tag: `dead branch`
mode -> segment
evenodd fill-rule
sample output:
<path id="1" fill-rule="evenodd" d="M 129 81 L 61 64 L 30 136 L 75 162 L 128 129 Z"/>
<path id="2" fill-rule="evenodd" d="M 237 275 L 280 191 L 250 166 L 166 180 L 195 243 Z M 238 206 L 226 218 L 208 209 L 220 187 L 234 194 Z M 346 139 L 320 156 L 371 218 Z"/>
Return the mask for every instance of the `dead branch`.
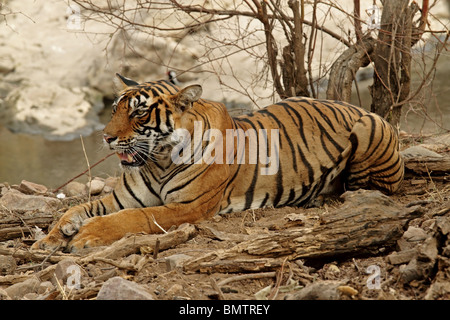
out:
<path id="1" fill-rule="evenodd" d="M 347 201 L 341 208 L 329 213 L 323 217 L 320 225 L 313 227 L 303 227 L 262 235 L 257 235 L 227 250 L 218 250 L 190 260 L 184 264 L 184 270 L 188 272 L 253 272 L 270 271 L 280 267 L 283 263 L 282 258 L 287 256 L 289 260 L 302 259 L 321 259 L 348 255 L 363 254 L 377 252 L 380 247 L 387 247 L 395 245 L 410 220 L 424 213 L 419 207 L 405 208 L 398 205 L 389 198 L 376 191 L 359 190 L 355 192 L 348 192 L 343 195 Z"/>
<path id="2" fill-rule="evenodd" d="M 189 224 L 183 224 L 175 230 L 162 235 L 158 234 L 141 234 L 131 235 L 115 242 L 109 246 L 101 250 L 97 250 L 84 257 L 79 263 L 83 263 L 100 258 L 112 259 L 112 260 L 127 256 L 134 253 L 139 253 L 141 248 L 144 247 L 147 253 L 152 253 L 158 241 L 159 241 L 159 251 L 165 250 L 185 242 L 187 241 L 196 235 L 197 231 L 196 226 Z"/>
<path id="3" fill-rule="evenodd" d="M 427 174 L 429 173 L 433 175 L 448 174 L 450 171 L 450 157 L 446 156 L 442 157 L 423 157 L 405 158 L 405 167 L 410 170 L 417 174 Z"/>
<path id="4" fill-rule="evenodd" d="M 30 228 L 27 226 L 36 226 L 40 228 L 46 228 L 52 223 L 54 219 L 54 215 L 44 214 L 36 214 L 32 216 L 26 216 L 26 215 L 18 217 L 12 215 L 7 218 L 0 220 L 0 241 L 3 241 L 20 237 L 30 234 Z"/>

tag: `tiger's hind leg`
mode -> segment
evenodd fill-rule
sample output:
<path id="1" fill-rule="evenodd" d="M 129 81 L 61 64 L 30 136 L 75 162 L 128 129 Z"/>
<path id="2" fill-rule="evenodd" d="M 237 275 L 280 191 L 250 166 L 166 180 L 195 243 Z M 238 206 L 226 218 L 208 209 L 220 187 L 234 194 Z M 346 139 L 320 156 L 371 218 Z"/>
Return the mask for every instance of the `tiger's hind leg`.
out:
<path id="1" fill-rule="evenodd" d="M 378 189 L 388 194 L 393 193 L 398 190 L 403 180 L 404 172 L 404 164 L 399 151 L 399 144 L 397 134 L 392 126 L 378 115 L 374 114 L 363 115 L 354 126 L 351 132 L 350 139 L 352 146 L 352 154 L 347 164 L 346 172 L 347 178 L 346 185 L 348 190 L 355 190 L 359 188 L 363 188 Z"/>

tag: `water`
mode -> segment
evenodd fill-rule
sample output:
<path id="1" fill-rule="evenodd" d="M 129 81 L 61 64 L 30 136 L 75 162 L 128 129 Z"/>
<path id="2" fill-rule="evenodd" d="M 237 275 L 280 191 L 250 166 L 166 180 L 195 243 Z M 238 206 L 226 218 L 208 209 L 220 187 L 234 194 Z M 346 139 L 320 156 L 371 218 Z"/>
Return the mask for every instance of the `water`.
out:
<path id="1" fill-rule="evenodd" d="M 34 182 L 43 184 L 50 188 L 56 188 L 87 169 L 87 164 L 80 139 L 76 139 L 72 141 L 48 141 L 39 136 L 34 136 L 22 134 L 14 134 L 4 127 L 0 127 L 0 143 L 1 147 L 0 160 L 0 182 L 7 182 L 11 184 L 18 184 L 23 179 Z M 109 149 L 102 146 L 101 133 L 99 132 L 88 137 L 84 137 L 83 140 L 88 158 L 91 165 L 112 152 Z M 117 157 L 110 157 L 100 164 L 91 170 L 91 175 L 104 177 L 116 175 L 119 169 L 118 161 Z M 81 182 L 87 182 L 88 178 L 85 176 L 77 180 Z"/>

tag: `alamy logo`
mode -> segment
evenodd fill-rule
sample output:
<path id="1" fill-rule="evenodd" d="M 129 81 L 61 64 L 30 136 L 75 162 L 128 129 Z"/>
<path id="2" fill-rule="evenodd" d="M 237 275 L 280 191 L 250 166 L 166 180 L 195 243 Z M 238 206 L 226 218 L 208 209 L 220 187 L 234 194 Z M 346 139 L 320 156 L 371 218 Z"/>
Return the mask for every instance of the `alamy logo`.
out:
<path id="1" fill-rule="evenodd" d="M 245 131 L 241 129 L 226 129 L 225 138 L 219 129 L 210 129 L 203 131 L 203 124 L 199 121 L 194 121 L 194 127 L 193 138 L 187 129 L 179 129 L 175 130 L 172 136 L 173 142 L 177 143 L 173 149 L 171 155 L 172 161 L 177 164 L 201 164 L 203 163 L 210 164 L 214 163 L 219 164 L 233 164 L 261 164 L 260 175 L 272 175 L 277 173 L 279 168 L 279 129 L 259 129 L 258 131 L 254 129 L 249 129 Z M 202 145 L 205 140 L 209 142 L 203 150 Z"/>
<path id="2" fill-rule="evenodd" d="M 69 15 L 68 16 L 66 24 L 68 30 L 73 31 L 77 31 L 82 30 L 82 23 L 80 6 L 77 4 L 70 4 L 67 8 L 65 13 Z"/>
<path id="3" fill-rule="evenodd" d="M 377 265 L 369 265 L 366 270 L 366 274 L 370 274 L 366 282 L 367 288 L 372 290 L 375 289 L 379 290 L 381 287 L 381 276 L 380 267 Z"/>
<path id="4" fill-rule="evenodd" d="M 368 8 L 366 11 L 366 12 L 369 17 L 366 22 L 369 30 L 375 30 L 380 28 L 381 19 L 380 10 L 376 5 L 372 5 L 374 6 Z"/>

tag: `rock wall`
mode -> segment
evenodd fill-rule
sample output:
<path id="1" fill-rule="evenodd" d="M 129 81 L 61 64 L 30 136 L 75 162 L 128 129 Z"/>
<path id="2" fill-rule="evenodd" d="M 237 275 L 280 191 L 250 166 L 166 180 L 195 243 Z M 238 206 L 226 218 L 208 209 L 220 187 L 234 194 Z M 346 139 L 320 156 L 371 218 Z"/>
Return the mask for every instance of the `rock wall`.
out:
<path id="1" fill-rule="evenodd" d="M 103 97 L 114 98 L 115 91 L 113 80 L 116 71 L 141 81 L 159 79 L 166 76 L 168 61 L 173 66 L 182 66 L 185 70 L 195 63 L 195 55 L 186 53 L 183 45 L 178 45 L 172 38 L 158 39 L 133 29 L 112 33 L 115 29 L 110 25 L 92 20 L 84 20 L 80 8 L 65 1 L 23 0 L 15 0 L 2 6 L 0 20 L 0 123 L 14 132 L 44 135 L 47 139 L 66 140 L 89 134 L 102 128 L 97 114 L 104 108 Z"/>

